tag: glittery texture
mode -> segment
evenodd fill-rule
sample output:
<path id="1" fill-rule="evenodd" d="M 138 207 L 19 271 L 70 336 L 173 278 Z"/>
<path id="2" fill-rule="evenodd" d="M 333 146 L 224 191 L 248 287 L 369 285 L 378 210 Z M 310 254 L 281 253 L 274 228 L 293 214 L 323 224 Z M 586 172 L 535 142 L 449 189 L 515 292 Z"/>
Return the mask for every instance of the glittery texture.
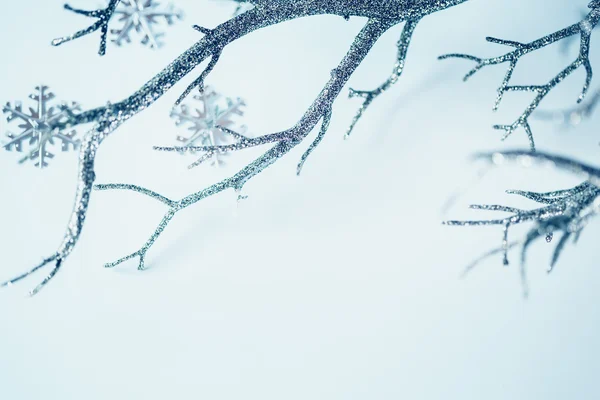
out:
<path id="1" fill-rule="evenodd" d="M 25 146 L 31 148 L 25 157 L 20 159 L 18 163 L 23 163 L 29 160 L 34 162 L 35 167 L 43 168 L 48 166 L 48 160 L 54 158 L 54 154 L 50 152 L 48 145 L 54 145 L 60 142 L 62 152 L 77 148 L 79 141 L 75 138 L 76 130 L 62 131 L 53 125 L 67 120 L 81 108 L 77 103 L 63 103 L 56 107 L 49 105 L 56 96 L 44 85 L 40 85 L 35 88 L 35 93 L 29 96 L 36 104 L 35 108 L 30 107 L 28 111 L 24 110 L 21 102 L 7 103 L 2 109 L 6 116 L 9 123 L 14 120 L 18 120 L 22 123 L 18 127 L 22 129 L 18 134 L 7 132 L 9 141 L 3 145 L 4 150 L 22 152 Z"/>
<path id="2" fill-rule="evenodd" d="M 74 34 L 52 40 L 52 45 L 57 46 L 67 42 L 92 33 L 99 29 L 101 33 L 99 54 L 104 55 L 106 51 L 106 43 L 109 23 L 113 17 L 123 24 L 119 28 L 113 29 L 109 32 L 115 37 L 111 40 L 117 45 L 131 42 L 131 33 L 135 32 L 141 36 L 141 43 L 155 49 L 161 46 L 159 40 L 163 34 L 155 32 L 152 26 L 158 24 L 161 19 L 170 25 L 183 18 L 183 12 L 170 5 L 163 9 L 159 9 L 159 4 L 153 0 L 110 0 L 107 8 L 90 11 L 77 9 L 65 4 L 65 9 L 88 17 L 97 18 L 96 22 L 87 28 L 77 32 Z"/>
<path id="3" fill-rule="evenodd" d="M 120 0 L 111 0 L 105 9 L 101 9 L 90 11 L 78 9 L 74 8 L 67 4 L 64 5 L 64 8 L 78 14 L 93 18 L 97 18 L 96 22 L 85 29 L 79 31 L 71 35 L 55 39 L 51 42 L 53 46 L 58 46 L 64 43 L 81 37 L 87 35 L 100 29 L 101 33 L 99 52 L 100 55 L 104 55 L 106 51 L 106 43 L 108 28 L 108 24 Z"/>
<path id="4" fill-rule="evenodd" d="M 357 97 L 364 99 L 345 134 L 345 138 L 349 137 L 358 122 L 372 102 L 376 98 L 397 82 L 404 69 L 407 53 L 414 30 L 419 20 L 415 19 L 406 22 L 400 39 L 397 44 L 398 48 L 397 60 L 391 75 L 384 83 L 374 90 L 365 91 L 350 89 L 349 96 L 350 98 Z"/>
<path id="5" fill-rule="evenodd" d="M 556 231 L 564 232 L 556 246 L 551 260 L 548 272 L 552 271 L 568 239 L 572 237 L 576 241 L 590 219 L 600 212 L 600 169 L 563 157 L 540 153 L 530 153 L 523 151 L 514 151 L 510 152 L 478 154 L 477 158 L 487 160 L 496 165 L 502 165 L 509 162 L 516 163 L 527 167 L 538 164 L 554 167 L 572 172 L 585 177 L 587 181 L 571 189 L 542 193 L 517 190 L 510 190 L 506 193 L 522 196 L 544 206 L 530 210 L 525 210 L 497 205 L 472 205 L 472 209 L 504 212 L 512 214 L 500 219 L 460 221 L 447 221 L 443 224 L 454 226 L 478 226 L 499 225 L 503 227 L 502 243 L 500 247 L 489 252 L 468 266 L 465 273 L 471 270 L 481 261 L 488 257 L 499 253 L 503 254 L 503 263 L 508 266 L 508 251 L 517 246 L 522 245 L 521 258 L 521 272 L 524 294 L 528 293 L 525 271 L 526 254 L 529 246 L 538 238 L 545 237 L 547 243 L 551 242 Z M 521 241 L 509 242 L 508 235 L 509 228 L 514 225 L 520 224 L 532 221 L 535 225 Z"/>
<path id="6" fill-rule="evenodd" d="M 577 101 L 582 102 L 588 91 L 592 76 L 592 69 L 589 59 L 589 48 L 592 31 L 600 19 L 600 6 L 598 2 L 593 2 L 589 4 L 591 10 L 584 19 L 580 22 L 529 43 L 523 43 L 489 37 L 485 39 L 490 42 L 511 47 L 515 50 L 498 57 L 484 59 L 464 54 L 449 54 L 438 57 L 440 59 L 459 58 L 473 61 L 477 64 L 464 77 L 465 82 L 483 67 L 505 63 L 509 64 L 507 72 L 499 89 L 494 108 L 496 110 L 506 92 L 517 91 L 535 92 L 535 98 L 515 122 L 509 125 L 495 125 L 494 129 L 505 131 L 502 140 L 510 136 L 514 131 L 521 127 L 525 130 L 529 140 L 531 150 L 535 152 L 535 143 L 529 122 L 529 118 L 549 92 L 567 77 L 583 66 L 586 72 L 586 79 L 581 93 Z M 514 71 L 520 58 L 534 51 L 538 50 L 558 41 L 568 38 L 576 34 L 580 34 L 580 49 L 578 57 L 568 66 L 544 85 L 509 85 Z"/>
<path id="7" fill-rule="evenodd" d="M 154 233 L 141 249 L 129 255 L 126 259 L 138 257 L 143 269 L 146 253 L 176 212 L 201 200 L 227 189 L 241 190 L 247 181 L 275 162 L 304 140 L 314 127 L 329 114 L 333 103 L 350 77 L 383 33 L 393 26 L 405 21 L 416 21 L 425 16 L 464 3 L 468 0 L 345 0 L 299 0 L 293 1 L 257 0 L 251 2 L 255 7 L 211 29 L 199 29 L 205 36 L 170 64 L 140 89 L 125 100 L 84 112 L 55 127 L 73 126 L 86 122 L 95 122 L 94 126 L 85 136 L 81 144 L 77 188 L 74 209 L 63 241 L 55 254 L 47 258 L 41 266 L 54 262 L 56 266 L 35 292 L 42 288 L 54 275 L 71 252 L 79 239 L 84 222 L 95 177 L 94 164 L 97 150 L 103 140 L 129 118 L 146 109 L 198 65 L 209 57 L 217 58 L 223 48 L 232 42 L 258 29 L 293 19 L 315 15 L 331 14 L 343 17 L 359 16 L 369 18 L 364 27 L 356 37 L 349 50 L 340 63 L 331 73 L 331 77 L 315 100 L 298 122 L 286 131 L 249 140 L 239 135 L 238 141 L 247 141 L 248 146 L 271 144 L 271 148 L 233 176 L 173 203 Z M 94 11 L 71 10 L 87 16 L 98 18 L 97 22 L 88 28 L 68 37 L 56 40 L 52 43 L 57 45 L 101 29 L 101 53 L 104 53 L 107 26 L 118 1 L 112 0 L 106 9 Z M 167 199 L 150 191 L 131 185 L 130 189 L 161 199 Z M 208 72 L 202 73 L 200 81 L 194 82 L 194 87 L 201 87 L 211 68 L 207 68 Z M 113 266 L 125 260 L 121 259 L 108 265 Z M 20 275 L 19 279 L 26 278 L 27 274 Z"/>

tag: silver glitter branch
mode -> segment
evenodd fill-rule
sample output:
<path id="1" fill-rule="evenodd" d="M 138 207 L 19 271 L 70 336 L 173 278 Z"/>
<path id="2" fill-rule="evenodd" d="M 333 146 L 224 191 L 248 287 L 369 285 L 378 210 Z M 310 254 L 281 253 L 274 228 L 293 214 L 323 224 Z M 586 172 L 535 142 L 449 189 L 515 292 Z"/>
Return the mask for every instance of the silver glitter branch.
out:
<path id="1" fill-rule="evenodd" d="M 194 88 L 198 88 L 201 94 L 204 92 L 204 82 L 207 77 L 212 71 L 216 65 L 220 57 L 222 51 L 222 47 L 215 45 L 212 53 L 210 61 L 207 66 L 197 79 L 192 82 L 179 97 L 176 101 L 174 105 L 180 105 L 183 100 L 189 95 Z M 194 29 L 207 35 L 211 35 L 213 31 L 196 25 L 193 26 Z"/>
<path id="2" fill-rule="evenodd" d="M 331 106 L 352 74 L 381 35 L 395 23 L 391 21 L 382 21 L 374 19 L 370 19 L 358 35 L 351 48 L 338 67 L 332 71 L 330 79 L 321 92 L 299 122 L 291 129 L 278 133 L 270 134 L 255 138 L 248 138 L 226 128 L 220 128 L 239 140 L 237 144 L 218 146 L 158 147 L 154 149 L 165 151 L 204 151 L 208 155 L 235 151 L 262 145 L 273 144 L 275 145 L 260 157 L 233 176 L 202 190 L 175 202 L 147 189 L 132 185 L 114 184 L 94 186 L 97 190 L 118 189 L 127 189 L 148 195 L 168 205 L 169 209 L 157 227 L 155 231 L 140 249 L 104 266 L 110 268 L 135 257 L 139 258 L 138 270 L 143 270 L 145 266 L 145 257 L 147 252 L 162 233 L 168 224 L 177 212 L 194 204 L 205 198 L 229 189 L 240 192 L 246 183 L 280 158 L 305 139 L 319 121 L 323 121 L 320 132 L 315 141 L 303 156 L 298 168 L 298 174 L 307 157 L 318 144 L 328 128 L 331 117 Z"/>
<path id="3" fill-rule="evenodd" d="M 71 35 L 55 39 L 51 42 L 53 46 L 58 46 L 66 42 L 74 40 L 94 32 L 100 29 L 101 33 L 99 52 L 99 55 L 104 55 L 106 51 L 106 45 L 108 30 L 108 24 L 115 11 L 116 8 L 120 0 L 111 0 L 106 8 L 91 11 L 74 8 L 68 4 L 64 4 L 64 8 L 75 13 L 89 17 L 97 18 L 97 21 L 85 29 L 79 31 Z"/>
<path id="4" fill-rule="evenodd" d="M 95 159 L 99 146 L 105 138 L 131 117 L 146 109 L 208 57 L 212 57 L 230 43 L 256 30 L 286 21 L 307 16 L 329 14 L 345 17 L 356 16 L 369 18 L 368 22 L 355 39 L 350 49 L 338 67 L 332 71 L 331 77 L 319 95 L 298 123 L 290 130 L 294 135 L 281 135 L 278 140 L 265 140 L 264 144 L 273 143 L 273 147 L 233 176 L 175 202 L 152 191 L 135 186 L 127 186 L 127 188 L 156 198 L 169 206 L 169 210 L 155 232 L 144 246 L 126 258 L 139 257 L 143 268 L 145 254 L 165 228 L 176 212 L 210 196 L 229 188 L 240 190 L 246 182 L 286 154 L 309 134 L 319 121 L 324 120 L 323 135 L 330 117 L 331 106 L 352 74 L 381 35 L 391 27 L 404 21 L 420 19 L 425 16 L 463 3 L 468 0 L 391 0 L 383 1 L 361 0 L 297 0 L 293 1 L 262 0 L 253 2 L 253 8 L 221 24 L 213 29 L 132 95 L 120 102 L 93 109 L 74 116 L 58 127 L 69 127 L 93 121 L 95 126 L 84 136 L 80 148 L 78 176 L 74 208 L 62 243 L 56 252 L 33 269 L 0 285 L 5 286 L 25 278 L 53 261 L 54 269 L 30 294 L 35 294 L 52 279 L 75 246 L 81 235 L 95 178 Z M 99 29 L 104 33 L 106 29 L 103 24 L 107 23 L 118 1 L 112 0 L 107 8 L 95 12 L 77 11 L 81 14 L 99 18 L 98 22 L 87 29 L 57 41 L 56 45 L 85 35 Z M 100 189 L 117 188 L 116 186 L 99 186 Z"/>
<path id="5" fill-rule="evenodd" d="M 523 43 L 489 37 L 485 39 L 489 42 L 514 47 L 514 50 L 498 57 L 484 59 L 465 54 L 449 54 L 438 57 L 440 60 L 452 58 L 466 59 L 476 63 L 475 67 L 468 72 L 464 78 L 465 81 L 484 67 L 505 63 L 509 64 L 504 80 L 499 88 L 493 111 L 498 109 L 505 93 L 510 92 L 535 92 L 535 98 L 519 117 L 516 121 L 509 125 L 495 125 L 494 129 L 501 130 L 505 132 L 502 138 L 503 141 L 519 128 L 522 127 L 527 134 L 531 150 L 535 152 L 535 144 L 532 131 L 529 122 L 529 118 L 549 92 L 567 77 L 583 66 L 586 71 L 586 79 L 581 93 L 578 99 L 578 103 L 583 101 L 588 91 L 592 78 L 592 69 L 589 57 L 589 48 L 592 32 L 600 19 L 600 4 L 597 0 L 589 4 L 591 10 L 584 19 L 580 22 L 529 43 Z M 568 38 L 576 34 L 580 34 L 580 51 L 578 56 L 573 62 L 544 85 L 509 85 L 514 71 L 520 58 L 534 51 L 538 50 L 558 41 Z"/>
<path id="6" fill-rule="evenodd" d="M 390 88 L 396 83 L 403 72 L 408 51 L 409 46 L 415 29 L 420 19 L 411 19 L 406 22 L 399 40 L 397 44 L 398 48 L 397 60 L 391 75 L 386 81 L 377 88 L 369 91 L 349 89 L 349 98 L 360 97 L 363 101 L 346 132 L 344 137 L 347 138 L 350 136 L 356 125 L 373 101 L 377 97 Z"/>
<path id="7" fill-rule="evenodd" d="M 479 263 L 489 257 L 499 253 L 503 255 L 503 264 L 508 266 L 508 250 L 521 245 L 521 272 L 524 294 L 528 293 L 526 278 L 525 264 L 527 251 L 530 245 L 540 237 L 544 237 L 549 244 L 553 240 L 555 231 L 563 231 L 562 235 L 555 247 L 550 263 L 549 272 L 553 270 L 567 242 L 572 237 L 575 243 L 591 218 L 600 212 L 600 169 L 563 157 L 541 153 L 531 153 L 523 151 L 513 151 L 511 152 L 479 154 L 476 158 L 490 161 L 497 165 L 502 165 L 508 162 L 516 163 L 525 166 L 529 166 L 537 164 L 553 166 L 585 177 L 587 180 L 574 188 L 542 193 L 518 190 L 508 190 L 507 193 L 522 196 L 544 206 L 530 210 L 524 210 L 498 205 L 472 205 L 471 209 L 504 212 L 512 214 L 501 219 L 458 221 L 447 221 L 443 223 L 452 226 L 483 226 L 498 225 L 503 227 L 503 233 L 501 246 L 488 252 L 466 267 L 465 273 L 469 272 Z M 510 243 L 508 239 L 509 228 L 514 225 L 522 224 L 533 221 L 534 227 L 530 229 L 522 240 Z"/>

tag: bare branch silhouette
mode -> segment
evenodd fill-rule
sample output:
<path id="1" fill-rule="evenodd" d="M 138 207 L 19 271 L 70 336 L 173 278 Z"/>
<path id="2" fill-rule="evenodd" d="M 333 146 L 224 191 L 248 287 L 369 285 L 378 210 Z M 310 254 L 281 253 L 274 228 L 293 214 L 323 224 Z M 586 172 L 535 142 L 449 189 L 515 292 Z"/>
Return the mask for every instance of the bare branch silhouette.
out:
<path id="1" fill-rule="evenodd" d="M 589 4 L 591 10 L 583 20 L 568 27 L 528 43 L 524 43 L 490 37 L 485 38 L 489 42 L 511 47 L 515 49 L 501 56 L 490 58 L 481 58 L 470 55 L 456 53 L 439 56 L 440 60 L 454 58 L 470 60 L 477 64 L 465 76 L 463 80 L 467 80 L 484 67 L 506 63 L 510 64 L 501 85 L 498 89 L 498 93 L 493 110 L 497 110 L 506 92 L 533 92 L 536 96 L 516 121 L 508 125 L 495 125 L 494 129 L 501 130 L 505 132 L 502 138 L 503 141 L 519 128 L 522 127 L 527 134 L 531 150 L 535 152 L 535 144 L 532 131 L 529 122 L 529 118 L 549 92 L 567 77 L 582 66 L 586 72 L 586 79 L 577 101 L 581 103 L 587 94 L 592 78 L 592 68 L 589 58 L 589 48 L 592 32 L 600 19 L 600 3 L 595 1 Z M 568 38 L 576 34 L 580 34 L 580 51 L 576 59 L 547 83 L 540 85 L 510 85 L 511 78 L 519 60 L 524 56 L 558 41 Z"/>
<path id="2" fill-rule="evenodd" d="M 522 245 L 521 258 L 521 264 L 524 292 L 527 293 L 525 269 L 526 254 L 529 247 L 533 242 L 541 237 L 546 237 L 546 242 L 551 242 L 556 231 L 564 232 L 556 246 L 551 259 L 548 273 L 553 270 L 568 240 L 572 238 L 576 241 L 583 230 L 594 216 L 600 212 L 600 169 L 595 168 L 568 158 L 542 153 L 531 153 L 523 151 L 514 151 L 510 152 L 477 154 L 476 158 L 490 161 L 498 165 L 502 165 L 509 162 L 528 166 L 538 164 L 550 164 L 557 168 L 571 172 L 588 179 L 578 186 L 568 189 L 542 193 L 519 190 L 508 190 L 507 193 L 522 196 L 544 206 L 529 210 L 523 210 L 510 207 L 495 205 L 473 205 L 472 209 L 504 212 L 512 214 L 506 217 L 497 219 L 460 221 L 456 220 L 444 221 L 444 225 L 455 226 L 502 226 L 503 232 L 501 247 L 493 250 L 478 259 L 467 267 L 466 273 L 474 268 L 476 264 L 492 255 L 502 253 L 504 265 L 508 265 L 508 251 L 518 245 Z M 508 237 L 510 226 L 531 222 L 535 225 L 530 229 L 523 240 L 510 243 Z"/>
<path id="3" fill-rule="evenodd" d="M 71 126 L 91 122 L 95 125 L 83 138 L 80 148 L 77 189 L 74 208 L 62 243 L 55 254 L 33 270 L 10 281 L 16 282 L 52 261 L 56 262 L 55 269 L 34 292 L 39 291 L 54 275 L 78 242 L 85 220 L 92 190 L 96 176 L 94 167 L 96 154 L 103 140 L 129 119 L 150 106 L 201 63 L 210 57 L 211 61 L 207 68 L 185 93 L 196 87 L 202 88 L 204 80 L 217 62 L 219 54 L 228 44 L 257 30 L 286 21 L 309 16 L 329 14 L 346 18 L 351 16 L 366 17 L 368 21 L 356 37 L 349 50 L 338 66 L 331 72 L 331 76 L 321 92 L 299 121 L 289 129 L 278 134 L 270 134 L 250 140 L 239 135 L 236 149 L 268 144 L 273 146 L 261 156 L 231 177 L 175 202 L 147 189 L 132 185 L 99 185 L 97 189 L 130 189 L 153 197 L 167 205 L 169 209 L 154 233 L 141 249 L 107 266 L 113 266 L 127 259 L 140 257 L 139 267 L 143 268 L 147 251 L 162 232 L 177 211 L 229 188 L 240 190 L 247 181 L 261 172 L 304 140 L 319 122 L 323 120 L 321 133 L 303 158 L 301 164 L 320 141 L 327 129 L 333 103 L 351 76 L 383 33 L 393 26 L 406 21 L 413 23 L 428 15 L 463 3 L 468 0 L 422 0 L 418 2 L 403 0 L 374 1 L 368 0 L 300 0 L 290 1 L 268 0 L 256 0 L 251 2 L 255 7 L 234 17 L 212 29 L 196 27 L 205 36 L 134 93 L 124 100 L 75 115 L 62 125 Z M 97 22 L 88 28 L 68 37 L 56 40 L 53 44 L 58 45 L 101 29 L 101 44 L 100 53 L 103 54 L 108 21 L 118 1 L 112 0 L 105 10 L 85 11 L 67 8 L 77 13 L 97 18 Z M 206 149 L 206 151 L 232 151 L 234 149 Z"/>

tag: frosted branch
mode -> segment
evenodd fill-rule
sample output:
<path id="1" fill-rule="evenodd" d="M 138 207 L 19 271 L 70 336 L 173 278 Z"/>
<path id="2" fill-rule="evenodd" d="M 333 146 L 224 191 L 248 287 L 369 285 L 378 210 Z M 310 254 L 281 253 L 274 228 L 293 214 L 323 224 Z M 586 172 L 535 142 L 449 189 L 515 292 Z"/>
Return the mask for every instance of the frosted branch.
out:
<path id="1" fill-rule="evenodd" d="M 119 189 L 120 190 L 129 190 L 146 195 L 165 204 L 170 207 L 176 206 L 176 202 L 165 197 L 153 191 L 139 186 L 127 184 L 98 184 L 94 185 L 94 189 L 99 191 Z"/>
<path id="2" fill-rule="evenodd" d="M 108 24 L 115 11 L 116 7 L 120 0 L 111 0 L 106 8 L 90 11 L 74 8 L 65 3 L 64 8 L 75 13 L 89 17 L 97 18 L 97 21 L 85 29 L 79 31 L 71 35 L 55 39 L 51 42 L 53 46 L 58 46 L 69 41 L 71 41 L 94 32 L 100 29 L 101 33 L 99 52 L 99 55 L 104 55 L 106 50 L 106 44 L 108 29 Z"/>
<path id="3" fill-rule="evenodd" d="M 26 278 L 40 269 L 49 264 L 54 262 L 54 267 L 49 274 L 45 277 L 41 283 L 31 290 L 30 289 L 29 295 L 32 296 L 38 293 L 54 276 L 60 268 L 62 261 L 58 254 L 53 254 L 53 255 L 45 259 L 39 264 L 30 270 L 15 277 L 7 281 L 0 283 L 0 288 L 10 286 L 17 282 Z"/>
<path id="4" fill-rule="evenodd" d="M 217 26 L 190 48 L 178 57 L 137 91 L 123 101 L 94 109 L 73 117 L 69 124 L 95 122 L 93 128 L 84 136 L 80 148 L 77 187 L 73 210 L 63 240 L 56 253 L 56 266 L 48 280 L 52 278 L 62 263 L 71 253 L 79 239 L 84 224 L 95 178 L 95 159 L 101 143 L 122 124 L 151 105 L 200 64 L 234 41 L 259 29 L 297 18 L 328 14 L 344 17 L 356 16 L 368 18 L 368 22 L 355 39 L 350 49 L 317 98 L 297 124 L 291 130 L 294 134 L 282 140 L 272 140 L 273 147 L 232 177 L 177 201 L 177 208 L 171 208 L 151 238 L 141 249 L 126 258 L 140 257 L 140 266 L 144 266 L 144 255 L 178 209 L 186 207 L 200 200 L 229 188 L 240 190 L 247 181 L 261 172 L 300 143 L 325 116 L 352 74 L 381 35 L 391 27 L 406 20 L 417 20 L 425 16 L 463 3 L 468 0 L 424 0 L 417 2 L 402 0 L 390 0 L 383 2 L 374 2 L 370 0 L 297 0 L 293 1 L 261 0 L 252 2 L 255 7 Z M 69 11 L 99 19 L 91 26 L 68 37 L 57 39 L 52 44 L 58 45 L 101 29 L 100 54 L 104 54 L 108 23 L 119 0 L 111 0 L 107 8 L 94 11 L 85 11 L 66 6 Z M 130 185 L 129 189 L 146 194 L 168 205 L 171 200 L 154 192 Z M 203 80 L 217 61 L 216 56 L 201 76 L 198 84 Z M 113 188 L 126 188 L 120 185 Z M 108 185 L 99 187 L 109 189 Z M 246 138 L 238 138 L 240 142 Z"/>
<path id="5" fill-rule="evenodd" d="M 329 127 L 330 122 L 332 114 L 332 110 L 327 110 L 323 119 L 320 131 L 315 140 L 311 144 L 304 154 L 303 154 L 299 163 L 297 166 L 297 175 L 300 175 L 302 169 L 307 159 L 310 155 L 318 146 L 324 137 Z"/>
<path id="6" fill-rule="evenodd" d="M 508 251 L 518 245 L 522 245 L 521 256 L 521 266 L 524 288 L 526 292 L 525 275 L 525 264 L 528 247 L 535 241 L 541 237 L 545 237 L 547 242 L 551 242 L 556 231 L 564 232 L 554 250 L 550 263 L 549 272 L 553 270 L 569 238 L 577 239 L 591 218 L 600 213 L 600 187 L 596 185 L 600 176 L 600 170 L 563 157 L 540 153 L 513 152 L 481 154 L 476 158 L 482 158 L 490 161 L 495 160 L 496 164 L 502 164 L 506 161 L 510 161 L 527 166 L 542 162 L 546 164 L 550 163 L 558 168 L 563 169 L 588 177 L 590 180 L 570 189 L 541 193 L 518 190 L 510 190 L 506 193 L 519 195 L 543 205 L 542 207 L 526 210 L 509 207 L 493 205 L 489 206 L 473 206 L 473 209 L 506 212 L 512 214 L 504 218 L 481 220 L 457 220 L 445 221 L 444 225 L 455 226 L 484 226 L 499 225 L 503 226 L 502 247 L 493 250 L 478 259 L 467 267 L 467 271 L 471 270 L 474 266 L 491 255 L 502 253 L 504 264 L 508 266 Z M 510 226 L 531 222 L 535 225 L 527 233 L 524 239 L 517 242 L 509 243 L 508 236 Z M 499 156 L 502 156 L 502 162 L 498 163 Z"/>
<path id="7" fill-rule="evenodd" d="M 411 19 L 406 22 L 401 35 L 400 39 L 397 44 L 398 49 L 397 60 L 391 75 L 386 81 L 377 88 L 369 91 L 350 89 L 349 94 L 349 98 L 358 97 L 362 98 L 363 102 L 359 108 L 345 134 L 345 139 L 350 136 L 356 125 L 373 101 L 384 92 L 393 86 L 398 80 L 403 73 L 409 46 L 415 29 L 420 19 Z"/>
<path id="8" fill-rule="evenodd" d="M 274 144 L 272 148 L 233 176 L 175 202 L 147 189 L 132 185 L 115 184 L 105 185 L 97 185 L 97 189 L 128 189 L 148 195 L 170 206 L 169 210 L 155 231 L 142 248 L 114 262 L 107 264 L 106 267 L 113 267 L 135 257 L 139 257 L 139 264 L 138 269 L 144 269 L 144 262 L 146 253 L 163 231 L 173 217 L 175 213 L 196 203 L 208 197 L 229 189 L 240 191 L 249 180 L 277 161 L 305 139 L 319 121 L 323 120 L 319 135 L 304 155 L 298 168 L 299 171 L 307 157 L 318 144 L 328 128 L 331 117 L 331 109 L 332 105 L 347 81 L 379 37 L 392 25 L 388 22 L 371 19 L 360 32 L 352 46 L 319 95 L 298 123 L 293 127 L 283 132 L 265 135 L 257 138 L 248 138 L 226 128 L 220 128 L 230 134 L 239 142 L 233 145 L 217 146 L 156 147 L 155 149 L 163 151 L 181 151 L 190 150 L 207 152 L 201 160 L 217 152 L 221 153 L 241 150 L 261 145 Z"/>
<path id="9" fill-rule="evenodd" d="M 440 60 L 452 58 L 466 59 L 477 63 L 464 77 L 465 81 L 484 67 L 506 63 L 510 64 L 499 90 L 493 110 L 497 110 L 505 93 L 519 91 L 534 92 L 535 98 L 519 117 L 516 121 L 508 125 L 495 125 L 494 129 L 501 130 L 505 132 L 502 138 L 503 141 L 519 128 L 523 128 L 527 135 L 531 150 L 535 151 L 535 144 L 532 131 L 529 122 L 529 118 L 549 92 L 567 77 L 582 66 L 586 72 L 586 79 L 578 99 L 578 104 L 584 99 L 588 91 L 592 78 L 592 69 L 589 59 L 589 48 L 592 31 L 600 19 L 600 6 L 593 2 L 589 4 L 592 11 L 580 22 L 529 43 L 523 43 L 488 37 L 487 41 L 493 43 L 509 46 L 515 49 L 499 57 L 487 58 L 480 58 L 465 54 L 449 54 L 438 57 Z M 570 37 L 576 34 L 580 34 L 580 49 L 578 57 L 569 65 L 544 85 L 509 85 L 514 71 L 521 57 L 561 40 Z"/>

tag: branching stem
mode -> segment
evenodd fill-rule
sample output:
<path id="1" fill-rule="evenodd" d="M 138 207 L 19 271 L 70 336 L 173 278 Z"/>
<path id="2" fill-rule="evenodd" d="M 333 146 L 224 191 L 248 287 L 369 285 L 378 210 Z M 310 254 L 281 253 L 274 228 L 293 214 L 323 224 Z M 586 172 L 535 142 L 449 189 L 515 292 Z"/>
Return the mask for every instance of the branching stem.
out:
<path id="1" fill-rule="evenodd" d="M 541 38 L 528 43 L 517 42 L 489 37 L 485 39 L 489 42 L 509 46 L 515 49 L 499 57 L 482 59 L 471 55 L 457 53 L 440 56 L 439 59 L 459 58 L 473 61 L 477 64 L 465 75 L 464 80 L 466 81 L 483 67 L 505 63 L 510 64 L 499 90 L 494 106 L 494 110 L 498 109 L 505 93 L 523 91 L 535 93 L 535 98 L 515 122 L 509 125 L 495 125 L 494 129 L 501 130 L 505 132 L 502 138 L 504 140 L 520 127 L 524 129 L 528 137 L 531 150 L 535 152 L 535 144 L 531 128 L 529 124 L 529 118 L 549 92 L 567 77 L 583 66 L 586 72 L 586 79 L 581 92 L 578 98 L 578 102 L 583 101 L 589 89 L 593 74 L 589 56 L 590 41 L 593 29 L 598 23 L 600 19 L 600 6 L 595 3 L 590 3 L 591 10 L 584 19 L 580 22 Z M 525 55 L 576 34 L 580 34 L 580 49 L 578 57 L 569 65 L 544 85 L 509 85 L 519 59 Z"/>

